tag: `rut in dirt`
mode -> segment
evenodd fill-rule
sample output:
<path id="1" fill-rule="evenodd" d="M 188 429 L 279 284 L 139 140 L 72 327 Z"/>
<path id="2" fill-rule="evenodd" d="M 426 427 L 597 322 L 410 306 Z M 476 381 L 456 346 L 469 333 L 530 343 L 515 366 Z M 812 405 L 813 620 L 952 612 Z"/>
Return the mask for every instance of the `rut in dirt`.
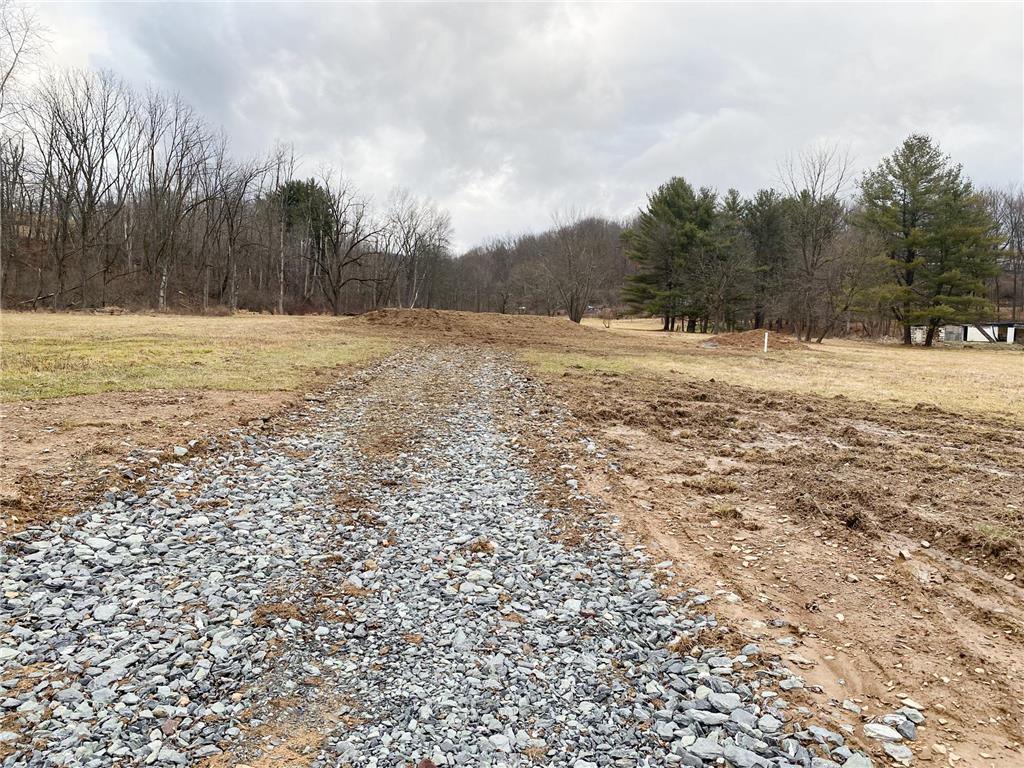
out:
<path id="1" fill-rule="evenodd" d="M 556 443 L 561 415 L 511 360 L 497 353 L 438 347 L 405 352 L 355 373 L 295 417 L 291 435 L 240 435 L 237 443 L 156 473 L 146 494 L 115 495 L 94 512 L 24 534 L 0 566 L 7 601 L 0 616 L 19 627 L 2 638 L 3 675 L 31 669 L 33 686 L 7 686 L 4 765 L 194 764 L 207 758 L 251 761 L 281 759 L 318 766 L 705 766 L 723 758 L 735 766 L 841 765 L 857 768 L 871 762 L 844 745 L 844 735 L 812 725 L 807 712 L 785 700 L 803 682 L 751 644 L 737 654 L 701 646 L 700 635 L 718 626 L 702 607 L 710 598 L 691 590 L 670 598 L 658 587 L 671 580 L 670 563 L 651 564 L 641 548 L 625 551 L 611 524 L 561 473 L 532 460 L 535 441 Z M 71 588 L 75 595 L 53 610 L 53 594 Z M 576 534 L 570 544 L 558 533 L 570 523 Z"/>

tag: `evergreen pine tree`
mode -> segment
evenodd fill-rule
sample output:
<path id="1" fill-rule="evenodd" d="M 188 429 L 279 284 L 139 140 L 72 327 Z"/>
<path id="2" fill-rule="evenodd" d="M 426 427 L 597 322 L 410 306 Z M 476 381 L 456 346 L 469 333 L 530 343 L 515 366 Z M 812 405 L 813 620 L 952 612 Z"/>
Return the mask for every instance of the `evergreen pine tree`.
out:
<path id="1" fill-rule="evenodd" d="M 687 314 L 692 319 L 704 312 L 698 292 L 694 290 L 692 265 L 687 261 L 694 257 L 696 250 L 708 238 L 715 216 L 715 194 L 706 188 L 696 191 L 682 177 L 674 177 L 649 196 L 646 208 L 641 211 L 633 227 L 623 234 L 627 254 L 638 266 L 637 273 L 629 278 L 624 291 L 624 298 L 637 312 L 646 312 L 663 317 L 663 330 L 672 330 L 678 318 Z"/>
<path id="2" fill-rule="evenodd" d="M 984 279 L 996 273 L 995 223 L 958 164 L 954 164 L 927 135 L 912 135 L 874 170 L 866 174 L 861 183 L 862 222 L 883 236 L 893 277 L 886 290 L 892 311 L 904 328 L 904 344 L 911 344 L 911 326 L 922 325 L 929 327 L 925 344 L 929 346 L 939 325 L 952 322 L 975 322 L 992 309 L 983 296 Z"/>

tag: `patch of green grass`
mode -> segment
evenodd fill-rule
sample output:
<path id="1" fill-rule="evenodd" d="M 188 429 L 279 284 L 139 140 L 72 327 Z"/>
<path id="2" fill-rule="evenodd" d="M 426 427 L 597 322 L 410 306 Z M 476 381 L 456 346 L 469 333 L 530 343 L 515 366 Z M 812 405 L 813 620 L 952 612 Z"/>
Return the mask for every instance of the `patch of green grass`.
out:
<path id="1" fill-rule="evenodd" d="M 5 313 L 2 319 L 2 366 L 0 370 L 0 400 L 10 401 L 123 391 L 205 389 L 248 391 L 297 390 L 319 372 L 343 365 L 363 362 L 389 351 L 388 342 L 350 333 L 341 318 L 283 318 L 258 316 L 221 318 L 145 316 L 90 316 Z"/>

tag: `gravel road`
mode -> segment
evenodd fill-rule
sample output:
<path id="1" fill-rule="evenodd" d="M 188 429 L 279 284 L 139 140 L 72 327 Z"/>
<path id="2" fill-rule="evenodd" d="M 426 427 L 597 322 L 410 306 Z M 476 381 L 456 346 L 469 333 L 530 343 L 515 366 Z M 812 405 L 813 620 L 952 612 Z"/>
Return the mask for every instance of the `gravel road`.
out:
<path id="1" fill-rule="evenodd" d="M 568 467 L 546 472 L 532 454 L 537 443 L 555 441 L 561 417 L 527 377 L 502 355 L 470 349 L 423 348 L 386 359 L 349 376 L 281 424 L 273 435 L 240 433 L 221 445 L 196 444 L 163 461 L 141 455 L 123 469 L 133 489 L 113 491 L 93 510 L 9 538 L 0 557 L 0 753 L 3 766 L 197 765 L 434 766 L 711 766 L 721 759 L 734 766 L 869 767 L 869 759 L 844 745 L 844 735 L 819 727 L 792 697 L 804 682 L 748 644 L 738 653 L 702 645 L 701 634 L 721 637 L 705 596 L 692 590 L 666 590 L 671 567 L 619 542 L 610 514 L 573 519 L 576 537 L 559 536 L 570 503 L 587 508 Z M 600 446 L 579 445 L 600 459 Z"/>

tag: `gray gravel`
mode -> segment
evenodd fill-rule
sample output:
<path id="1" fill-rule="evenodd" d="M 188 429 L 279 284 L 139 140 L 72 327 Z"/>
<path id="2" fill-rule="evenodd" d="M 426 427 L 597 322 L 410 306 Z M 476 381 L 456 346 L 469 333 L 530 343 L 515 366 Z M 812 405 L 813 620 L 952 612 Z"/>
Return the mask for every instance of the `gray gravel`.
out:
<path id="1" fill-rule="evenodd" d="M 721 759 L 734 766 L 867 766 L 870 761 L 844 745 L 844 736 L 809 722 L 785 697 L 803 681 L 751 645 L 735 656 L 715 647 L 680 656 L 668 647 L 692 649 L 697 632 L 717 625 L 696 590 L 668 599 L 655 586 L 654 573 L 672 564 L 651 562 L 642 548 L 624 549 L 606 516 L 587 517 L 583 544 L 566 547 L 553 535 L 564 513 L 540 498 L 545 489 L 590 505 L 567 476 L 535 477 L 523 436 L 552 434 L 559 417 L 541 406 L 536 386 L 496 354 L 425 350 L 390 358 L 349 377 L 294 418 L 290 436 L 245 435 L 204 452 L 195 445 L 158 468 L 145 457 L 127 469 L 145 491 L 113 493 L 87 513 L 9 538 L 0 561 L 0 704 L 2 765 L 185 765 L 227 750 L 243 758 L 287 739 L 287 729 L 316 732 L 318 748 L 305 747 L 307 762 L 320 766 L 449 766 L 711 766 Z M 364 436 L 381 426 L 381 414 L 412 435 L 396 456 L 368 453 Z M 390 399 L 412 380 L 441 386 L 437 406 L 411 414 Z M 897 723 L 903 733 L 914 727 L 910 715 Z"/>

